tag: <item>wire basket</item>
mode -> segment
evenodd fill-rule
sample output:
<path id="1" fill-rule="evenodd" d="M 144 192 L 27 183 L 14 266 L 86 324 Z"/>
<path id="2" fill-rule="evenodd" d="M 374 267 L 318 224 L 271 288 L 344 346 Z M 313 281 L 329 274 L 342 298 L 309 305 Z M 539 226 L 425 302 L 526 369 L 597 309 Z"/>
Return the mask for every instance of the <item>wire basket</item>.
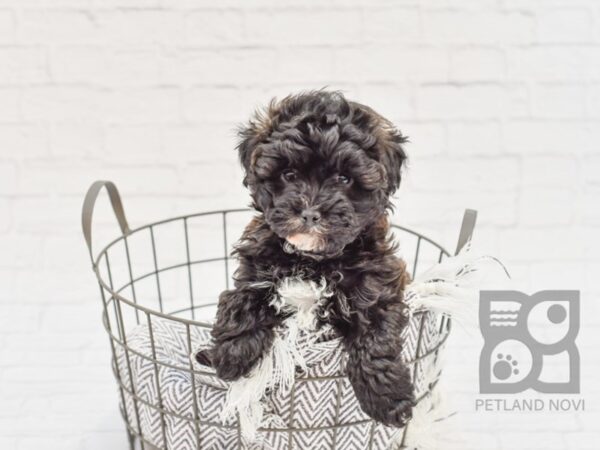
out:
<path id="1" fill-rule="evenodd" d="M 271 440 L 271 444 L 253 447 L 244 443 L 238 421 L 224 422 L 206 406 L 208 401 L 201 389 L 214 374 L 199 368 L 189 356 L 198 346 L 198 342 L 210 339 L 211 318 L 214 314 L 219 293 L 228 288 L 237 262 L 229 256 L 233 244 L 254 212 L 246 209 L 212 211 L 177 217 L 130 229 L 117 188 L 111 181 L 97 181 L 89 189 L 84 202 L 82 214 L 83 232 L 100 288 L 103 309 L 102 320 L 110 339 L 113 372 L 118 386 L 121 413 L 125 423 L 131 448 L 171 450 L 194 449 L 226 450 L 251 448 L 348 450 L 355 447 L 342 443 L 349 431 L 363 439 L 356 449 L 383 450 L 380 438 L 387 428 L 371 420 L 355 405 L 356 414 L 341 416 L 342 389 L 348 382 L 342 373 L 328 376 L 327 381 L 332 383 L 334 411 L 332 418 L 326 422 L 306 423 L 298 420 L 298 409 L 293 396 L 288 405 L 288 424 L 284 427 L 266 427 L 259 430 Z M 428 311 L 417 311 L 409 320 L 413 330 L 414 350 L 407 360 L 412 367 L 418 402 L 432 394 L 440 374 L 439 357 L 451 328 L 450 318 Z M 419 233 L 393 224 L 392 229 L 401 245 L 401 254 L 413 276 L 420 270 L 440 261 L 450 253 L 440 245 Z M 95 255 L 92 249 L 92 217 L 97 196 L 105 186 L 122 233 Z M 471 236 L 475 222 L 476 212 L 466 210 L 457 248 L 457 253 Z M 419 372 L 425 365 L 436 368 L 434 378 L 416 384 Z M 305 374 L 297 379 L 294 387 L 323 379 Z M 210 392 L 226 392 L 227 386 L 216 384 Z M 410 422 L 401 432 L 400 440 L 402 448 Z M 320 444 L 306 444 L 306 436 L 315 437 Z M 219 442 L 218 436 L 227 436 L 227 443 Z"/>

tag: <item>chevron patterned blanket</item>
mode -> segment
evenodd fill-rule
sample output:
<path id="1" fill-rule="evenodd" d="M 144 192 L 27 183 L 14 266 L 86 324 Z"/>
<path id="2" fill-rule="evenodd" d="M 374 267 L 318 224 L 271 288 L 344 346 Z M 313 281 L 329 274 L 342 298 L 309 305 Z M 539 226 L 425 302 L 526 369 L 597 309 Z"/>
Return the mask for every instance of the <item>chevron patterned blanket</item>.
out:
<path id="1" fill-rule="evenodd" d="M 348 380 L 342 376 L 343 354 L 336 339 L 315 342 L 305 354 L 306 372 L 297 375 L 292 391 L 273 390 L 265 396 L 263 426 L 252 443 L 240 437 L 236 418 L 224 419 L 222 414 L 227 402 L 228 383 L 222 381 L 209 369 L 194 363 L 187 351 L 189 343 L 186 328 L 180 323 L 168 320 L 154 320 L 152 328 L 157 360 L 164 364 L 155 365 L 152 360 L 152 342 L 147 326 L 141 324 L 127 336 L 128 346 L 136 352 L 128 351 L 129 365 L 124 351 L 118 352 L 118 368 L 122 382 L 126 388 L 124 412 L 131 427 L 142 432 L 155 447 L 182 450 L 201 448 L 209 450 L 268 449 L 274 450 L 296 448 L 308 449 L 379 450 L 391 448 L 400 431 L 374 422 L 361 411 Z M 426 357 L 417 365 L 416 382 L 417 396 L 423 393 L 437 373 L 436 368 L 437 352 Z M 432 346 L 438 338 L 438 320 L 433 314 L 424 320 L 424 331 L 419 345 L 424 349 Z M 411 321 L 411 326 L 406 329 L 406 345 L 404 351 L 408 361 L 416 351 L 421 320 Z M 192 349 L 210 345 L 209 329 L 191 328 Z M 155 405 L 160 405 L 169 413 L 162 415 Z M 193 419 L 197 413 L 199 421 L 198 427 Z M 190 372 L 190 363 L 194 366 L 195 373 Z M 135 401 L 131 391 L 139 398 Z"/>
<path id="2" fill-rule="evenodd" d="M 419 443 L 420 448 L 438 448 L 423 445 L 418 434 L 432 436 L 432 422 L 438 422 L 441 415 L 431 413 L 438 410 L 439 389 L 431 389 L 439 379 L 445 334 L 440 332 L 443 316 L 464 314 L 469 305 L 476 305 L 477 291 L 469 279 L 476 269 L 473 258 L 461 254 L 435 266 L 413 281 L 406 293 L 406 299 L 413 313 L 404 332 L 403 359 L 414 367 L 413 378 L 417 398 L 423 398 L 416 407 L 406 435 L 402 431 L 374 422 L 362 412 L 348 380 L 343 376 L 344 354 L 335 335 L 325 335 L 318 339 L 311 338 L 310 333 L 300 333 L 297 337 L 305 365 L 300 374 L 295 370 L 290 389 L 268 388 L 260 398 L 260 425 L 252 439 L 245 438 L 238 414 L 223 414 L 231 404 L 232 385 L 219 379 L 212 369 L 199 365 L 189 353 L 210 345 L 210 329 L 184 325 L 176 320 L 153 318 L 151 333 L 146 325 L 139 325 L 127 335 L 128 352 L 118 347 L 115 371 L 120 375 L 123 391 L 121 408 L 131 429 L 141 434 L 154 446 L 164 449 L 191 450 L 199 448 L 210 450 L 286 450 L 294 448 L 317 450 L 379 450 L 399 448 L 399 440 L 404 439 L 403 448 Z M 310 345 L 303 345 L 302 339 L 310 339 Z"/>

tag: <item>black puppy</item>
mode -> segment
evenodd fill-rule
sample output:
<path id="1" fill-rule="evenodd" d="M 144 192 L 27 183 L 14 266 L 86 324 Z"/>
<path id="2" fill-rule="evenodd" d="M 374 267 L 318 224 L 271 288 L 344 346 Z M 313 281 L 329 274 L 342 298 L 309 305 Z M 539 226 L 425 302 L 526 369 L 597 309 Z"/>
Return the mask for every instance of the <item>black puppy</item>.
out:
<path id="1" fill-rule="evenodd" d="M 301 276 L 308 281 L 327 280 L 328 290 L 334 293 L 321 308 L 321 320 L 329 322 L 342 336 L 348 356 L 346 371 L 362 409 L 375 420 L 394 426 L 403 426 L 411 416 L 415 402 L 409 369 L 401 360 L 401 333 L 408 320 L 403 294 L 408 278 L 404 262 L 395 256 L 395 246 L 390 240 L 387 213 L 391 206 L 389 197 L 399 187 L 402 167 L 406 157 L 402 145 L 406 140 L 391 123 L 370 108 L 347 100 L 338 92 L 314 91 L 291 96 L 271 104 L 240 131 L 239 155 L 246 174 L 244 184 L 249 187 L 258 214 L 247 227 L 235 251 L 240 263 L 235 276 L 235 288 L 221 293 L 216 321 L 212 333 L 215 345 L 209 352 L 198 354 L 199 362 L 210 362 L 223 380 L 235 380 L 248 374 L 273 344 L 274 330 L 286 317 L 269 304 L 273 295 L 272 288 L 287 278 Z"/>

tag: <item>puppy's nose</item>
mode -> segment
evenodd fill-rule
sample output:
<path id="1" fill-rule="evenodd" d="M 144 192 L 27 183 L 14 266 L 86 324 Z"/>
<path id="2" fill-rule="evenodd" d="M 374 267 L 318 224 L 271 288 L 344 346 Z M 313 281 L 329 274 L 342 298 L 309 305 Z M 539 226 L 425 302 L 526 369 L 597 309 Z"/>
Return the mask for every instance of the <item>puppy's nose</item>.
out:
<path id="1" fill-rule="evenodd" d="M 313 209 L 308 208 L 310 209 L 306 209 L 301 213 L 301 217 L 304 223 L 308 225 L 314 225 L 318 223 L 321 218 L 321 216 L 319 212 Z"/>

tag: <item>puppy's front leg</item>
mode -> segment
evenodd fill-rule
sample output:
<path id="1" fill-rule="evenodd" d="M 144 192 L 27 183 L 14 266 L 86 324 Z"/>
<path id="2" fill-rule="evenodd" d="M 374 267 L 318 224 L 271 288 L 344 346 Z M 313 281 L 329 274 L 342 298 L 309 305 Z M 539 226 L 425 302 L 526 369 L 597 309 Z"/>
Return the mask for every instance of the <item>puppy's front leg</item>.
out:
<path id="1" fill-rule="evenodd" d="M 372 418 L 387 425 L 401 427 L 412 417 L 412 409 L 415 404 L 414 392 L 409 369 L 400 358 L 401 344 L 400 332 L 406 320 L 402 313 L 403 305 L 399 302 L 385 307 L 375 305 L 367 312 L 370 324 L 362 323 L 346 336 L 345 342 L 348 355 L 347 374 L 363 411 Z"/>
<path id="2" fill-rule="evenodd" d="M 220 378 L 229 381 L 235 380 L 248 374 L 272 346 L 274 335 L 274 328 L 280 321 L 267 299 L 268 293 L 265 289 L 255 287 L 250 284 L 241 283 L 233 290 L 224 291 L 220 296 L 217 317 L 212 332 L 214 346 L 210 352 L 210 357 L 212 364 Z"/>

